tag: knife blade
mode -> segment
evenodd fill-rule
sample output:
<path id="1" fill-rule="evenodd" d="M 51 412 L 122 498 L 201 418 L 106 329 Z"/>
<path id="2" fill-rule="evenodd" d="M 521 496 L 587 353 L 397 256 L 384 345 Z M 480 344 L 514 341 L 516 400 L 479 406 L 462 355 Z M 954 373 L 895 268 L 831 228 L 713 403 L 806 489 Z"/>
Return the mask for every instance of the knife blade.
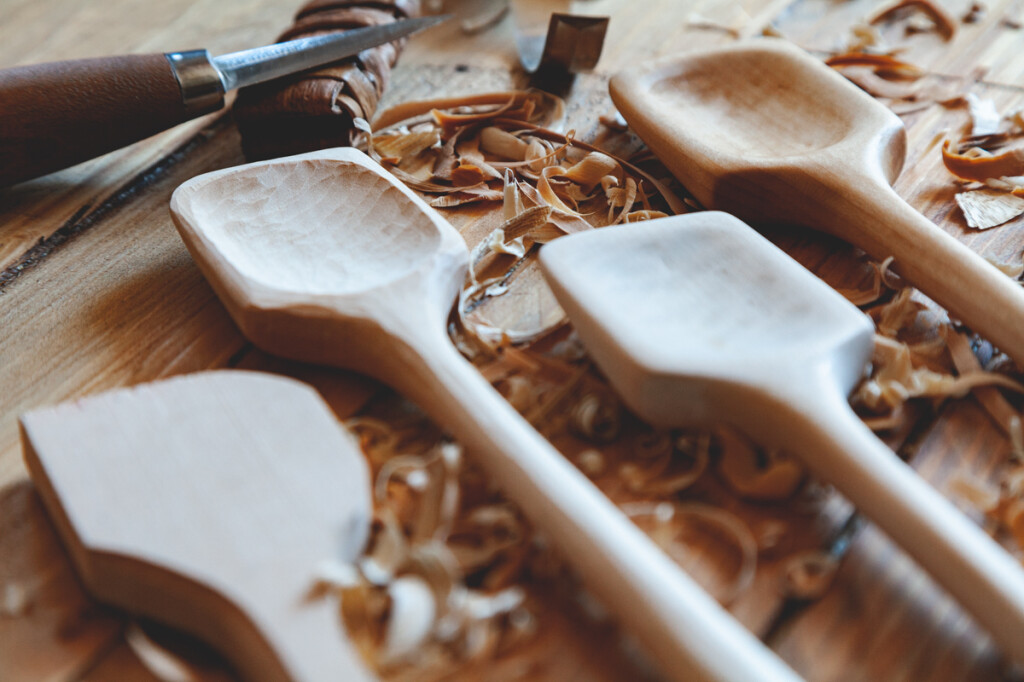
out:
<path id="1" fill-rule="evenodd" d="M 161 54 L 117 56 L 23 66 L 0 71 L 0 188 L 59 170 L 132 143 L 199 116 L 223 108 L 227 91 L 248 86 L 331 63 L 445 21 L 447 15 L 407 19 L 328 35 L 314 36 L 213 57 L 204 49 Z"/>

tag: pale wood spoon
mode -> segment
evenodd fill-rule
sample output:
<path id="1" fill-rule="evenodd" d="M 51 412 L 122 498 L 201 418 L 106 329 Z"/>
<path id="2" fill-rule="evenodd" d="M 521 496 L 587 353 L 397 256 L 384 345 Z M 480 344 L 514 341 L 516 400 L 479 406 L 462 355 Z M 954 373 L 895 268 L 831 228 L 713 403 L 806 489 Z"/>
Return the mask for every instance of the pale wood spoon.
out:
<path id="1" fill-rule="evenodd" d="M 749 43 L 670 58 L 618 73 L 610 82 L 611 96 L 626 120 L 688 190 L 706 207 L 727 211 L 754 224 L 770 222 L 804 226 L 827 232 L 862 248 L 880 261 L 893 255 L 895 269 L 909 281 L 1019 362 L 1024 363 L 1024 292 L 1019 285 L 909 206 L 890 186 L 905 162 L 906 132 L 897 116 L 830 68 L 792 44 L 778 39 L 759 39 Z"/>
<path id="2" fill-rule="evenodd" d="M 261 682 L 375 680 L 348 639 L 337 604 L 333 599 L 312 598 L 317 564 L 330 559 L 351 563 L 360 555 L 368 535 L 371 513 L 369 472 L 359 445 L 343 428 L 314 389 L 293 379 L 253 372 L 227 371 L 202 373 L 116 391 L 31 412 L 20 419 L 25 459 L 39 492 L 86 588 L 100 600 L 168 623 L 204 639 L 225 655 L 244 679 Z"/>
<path id="3" fill-rule="evenodd" d="M 625 401 L 641 418 L 665 427 L 727 423 L 746 432 L 759 443 L 798 454 L 812 471 L 832 484 L 910 554 L 975 616 L 1009 655 L 1024 662 L 1024 569 L 1005 551 L 901 461 L 856 417 L 845 398 L 861 377 L 872 353 L 873 325 L 861 311 L 737 218 L 718 212 L 706 212 L 564 237 L 541 248 L 540 261 L 548 280 L 592 356 Z"/>
<path id="4" fill-rule="evenodd" d="M 292 358 L 353 369 L 383 380 L 414 401 L 469 449 L 494 481 L 515 501 L 594 593 L 674 679 L 795 679 L 793 672 L 721 608 L 570 463 L 514 410 L 452 346 L 445 325 L 468 266 L 468 251 L 459 233 L 432 209 L 360 151 L 334 149 L 213 172 L 178 187 L 171 201 L 172 216 L 195 259 L 245 335 L 264 350 Z"/>

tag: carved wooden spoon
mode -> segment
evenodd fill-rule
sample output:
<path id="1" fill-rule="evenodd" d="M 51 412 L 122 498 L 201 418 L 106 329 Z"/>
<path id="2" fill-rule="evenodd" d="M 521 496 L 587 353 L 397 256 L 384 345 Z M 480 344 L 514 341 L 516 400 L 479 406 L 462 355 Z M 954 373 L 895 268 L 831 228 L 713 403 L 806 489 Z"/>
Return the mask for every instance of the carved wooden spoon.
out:
<path id="1" fill-rule="evenodd" d="M 203 638 L 227 657 L 244 679 L 263 682 L 350 680 L 358 682 L 373 680 L 346 634 L 335 601 L 311 598 L 316 566 L 325 560 L 353 561 L 364 548 L 371 517 L 369 474 L 361 451 L 313 388 L 291 379 L 253 372 L 225 371 L 201 373 L 107 393 L 29 413 L 21 419 L 26 464 L 85 586 L 98 599 L 166 622 Z"/>
<path id="2" fill-rule="evenodd" d="M 707 212 L 591 232 L 557 240 L 541 249 L 540 262 L 556 295 L 592 355 L 627 404 L 644 419 L 669 427 L 725 422 L 743 430 L 761 444 L 798 453 L 812 471 L 831 483 L 898 543 L 959 600 L 1012 656 L 1024 662 L 1024 571 L 1014 559 L 893 454 L 853 413 L 845 398 L 862 375 L 872 351 L 873 326 L 861 311 L 745 224 L 725 213 Z"/>
<path id="3" fill-rule="evenodd" d="M 418 404 L 472 451 L 491 476 L 545 534 L 588 586 L 662 665 L 665 673 L 677 679 L 793 679 L 794 673 L 722 609 L 620 512 L 596 487 L 523 420 L 456 350 L 446 334 L 446 321 L 467 269 L 468 253 L 461 236 L 432 209 L 362 153 L 349 149 L 335 149 L 218 171 L 191 180 L 176 190 L 171 203 L 172 215 L 191 253 L 245 335 L 264 350 L 291 358 L 354 369 L 385 381 Z"/>
<path id="4" fill-rule="evenodd" d="M 746 44 L 675 57 L 622 72 L 611 79 L 610 92 L 622 115 L 688 190 L 706 207 L 724 210 L 752 223 L 777 222 L 822 230 L 861 247 L 879 261 L 894 256 L 897 272 L 1016 360 L 1024 364 L 1024 290 L 974 252 L 916 212 L 890 186 L 904 163 L 906 136 L 900 120 L 884 106 L 819 61 L 784 40 L 760 39 Z"/>

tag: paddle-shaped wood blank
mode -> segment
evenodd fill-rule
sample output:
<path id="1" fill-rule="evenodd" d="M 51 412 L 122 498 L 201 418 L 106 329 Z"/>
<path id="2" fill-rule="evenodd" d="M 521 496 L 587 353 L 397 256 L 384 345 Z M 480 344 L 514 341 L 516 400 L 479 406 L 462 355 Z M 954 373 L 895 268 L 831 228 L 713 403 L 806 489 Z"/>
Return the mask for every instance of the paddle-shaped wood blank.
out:
<path id="1" fill-rule="evenodd" d="M 749 43 L 674 57 L 625 71 L 611 79 L 610 92 L 621 114 L 680 181 L 708 208 L 723 210 L 755 224 L 769 222 L 798 225 L 827 232 L 861 247 L 879 261 L 894 256 L 894 268 L 906 279 L 1017 360 L 1024 364 L 1024 289 L 965 246 L 915 211 L 889 186 L 902 168 L 907 137 L 899 119 L 888 109 L 815 58 L 782 40 L 760 39 Z"/>
<path id="2" fill-rule="evenodd" d="M 540 260 L 553 290 L 590 352 L 625 401 L 639 416 L 664 427 L 726 423 L 745 431 L 759 443 L 798 454 L 813 472 L 830 482 L 922 565 L 984 625 L 1008 655 L 1024 662 L 1024 571 L 1013 558 L 902 462 L 856 416 L 845 400 L 871 357 L 873 326 L 864 314 L 778 248 L 737 219 L 721 212 L 707 212 L 600 230 L 559 239 L 541 248 Z"/>
<path id="3" fill-rule="evenodd" d="M 511 407 L 456 350 L 447 335 L 446 322 L 468 265 L 468 252 L 460 234 L 431 208 L 365 155 L 353 149 L 334 149 L 224 170 L 197 177 L 175 190 L 171 212 L 191 253 L 247 337 L 266 350 L 289 357 L 353 369 L 387 381 L 451 432 L 568 561 L 585 584 L 675 679 L 792 679 L 796 677 L 776 656 L 734 620 Z"/>
<path id="4" fill-rule="evenodd" d="M 351 562 L 361 552 L 368 533 L 371 508 L 367 467 L 360 449 L 312 388 L 294 380 L 254 372 L 226 371 L 197 374 L 116 391 L 28 413 L 21 420 L 25 458 L 37 487 L 87 589 L 99 600 L 158 619 L 201 637 L 223 653 L 246 680 L 326 682 L 372 679 L 346 636 L 335 600 L 311 597 L 316 565 L 329 557 Z"/>

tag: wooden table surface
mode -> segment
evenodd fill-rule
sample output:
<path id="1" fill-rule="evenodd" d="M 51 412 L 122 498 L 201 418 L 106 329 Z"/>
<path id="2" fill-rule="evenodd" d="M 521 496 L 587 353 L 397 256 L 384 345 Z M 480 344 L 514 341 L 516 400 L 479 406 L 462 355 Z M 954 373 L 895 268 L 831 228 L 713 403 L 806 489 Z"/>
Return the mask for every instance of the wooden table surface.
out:
<path id="1" fill-rule="evenodd" d="M 277 361 L 248 346 L 191 260 L 168 217 L 167 204 L 172 189 L 195 174 L 243 162 L 237 133 L 229 118 L 215 114 L 74 168 L 0 192 L 0 592 L 15 584 L 30 597 L 24 613 L 0 612 L 0 680 L 157 680 L 124 640 L 129 616 L 101 608 L 83 594 L 35 494 L 22 461 L 16 419 L 26 410 L 117 387 L 210 368 L 240 367 L 292 374 L 320 387 L 340 416 L 354 414 L 379 387 L 363 377 Z M 769 562 L 760 570 L 750 596 L 731 605 L 735 615 L 810 680 L 987 680 L 1020 678 L 958 606 L 869 525 L 849 524 L 850 510 L 838 503 L 833 514 L 818 521 L 814 541 L 819 548 L 845 547 L 839 572 L 825 596 L 808 603 L 784 599 L 772 587 L 779 566 Z M 85 4 L 69 0 L 0 0 L 0 66 L 132 52 L 164 52 L 203 46 L 215 54 L 270 42 L 289 23 L 297 5 L 279 0 L 110 0 Z M 579 4 L 584 12 L 612 16 L 602 60 L 596 72 L 580 77 L 568 97 L 570 122 L 583 140 L 600 133 L 599 117 L 612 111 L 605 84 L 616 68 L 654 56 L 737 40 L 735 33 L 708 26 L 696 16 L 757 36 L 767 24 L 798 45 L 822 54 L 844 43 L 852 26 L 883 4 L 873 0 L 648 0 L 595 0 Z M 1020 0 L 988 0 L 978 22 L 960 24 L 952 42 L 929 32 L 905 37 L 906 57 L 941 81 L 966 76 L 965 90 L 996 101 L 1003 112 L 1024 106 L 1024 30 L 1005 18 L 1024 19 Z M 402 57 L 386 101 L 495 90 L 526 83 L 517 63 L 509 18 L 497 26 L 475 36 L 462 35 L 454 21 L 412 39 Z M 919 405 L 912 428 L 892 438 L 916 469 L 943 492 L 958 472 L 993 481 L 1010 454 L 1010 442 L 971 398 Z M 952 199 L 955 189 L 934 145 L 937 133 L 963 125 L 964 110 L 933 106 L 905 116 L 910 142 L 907 165 L 895 188 L 917 209 L 980 253 L 1000 261 L 1019 261 L 1024 243 L 1024 219 L 983 233 L 968 230 Z M 850 276 L 851 249 L 830 239 L 782 229 L 770 235 L 827 281 L 842 286 Z M 223 666 L 188 642 L 177 648 L 197 664 L 202 679 L 227 679 Z M 940 0 L 955 18 L 967 12 L 971 0 Z M 453 9 L 470 14 L 486 3 L 455 2 Z M 480 237 L 465 220 L 467 240 Z"/>

